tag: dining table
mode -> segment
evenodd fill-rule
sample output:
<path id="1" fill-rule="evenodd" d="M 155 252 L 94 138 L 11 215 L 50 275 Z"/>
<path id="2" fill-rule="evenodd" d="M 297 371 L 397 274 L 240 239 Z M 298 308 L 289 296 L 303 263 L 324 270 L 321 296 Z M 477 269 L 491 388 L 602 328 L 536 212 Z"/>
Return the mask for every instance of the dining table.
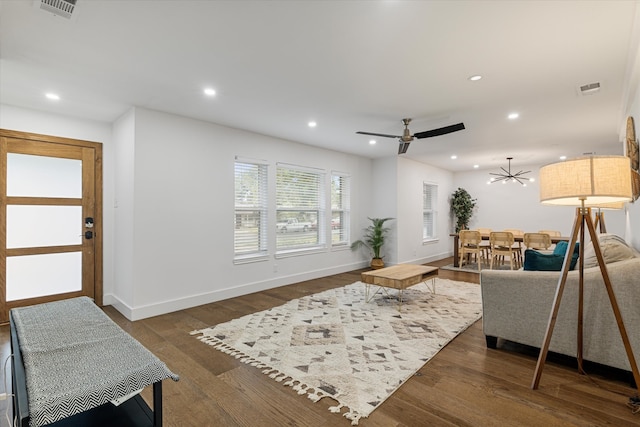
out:
<path id="1" fill-rule="evenodd" d="M 454 258 L 453 267 L 459 267 L 459 233 L 451 233 L 450 236 L 454 238 Z M 570 241 L 571 237 L 567 236 L 550 236 L 551 240 L 551 243 L 555 244 L 562 241 Z M 514 242 L 523 242 L 524 238 L 524 234 L 514 234 Z M 482 240 L 489 240 L 490 236 L 489 233 L 481 233 Z"/>

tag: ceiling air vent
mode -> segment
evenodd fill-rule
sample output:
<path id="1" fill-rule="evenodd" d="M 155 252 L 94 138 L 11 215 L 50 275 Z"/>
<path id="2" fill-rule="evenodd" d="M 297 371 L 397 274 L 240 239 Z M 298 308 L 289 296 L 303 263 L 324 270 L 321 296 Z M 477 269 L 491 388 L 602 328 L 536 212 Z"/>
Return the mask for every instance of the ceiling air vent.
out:
<path id="1" fill-rule="evenodd" d="M 69 19 L 72 17 L 75 7 L 77 0 L 38 0 L 34 3 L 36 3 L 40 9 L 44 10 L 59 16 Z"/>
<path id="2" fill-rule="evenodd" d="M 600 89 L 600 84 L 599 82 L 595 82 L 589 84 L 583 85 L 579 87 L 579 93 L 583 95 L 587 95 L 595 93 L 599 91 Z"/>

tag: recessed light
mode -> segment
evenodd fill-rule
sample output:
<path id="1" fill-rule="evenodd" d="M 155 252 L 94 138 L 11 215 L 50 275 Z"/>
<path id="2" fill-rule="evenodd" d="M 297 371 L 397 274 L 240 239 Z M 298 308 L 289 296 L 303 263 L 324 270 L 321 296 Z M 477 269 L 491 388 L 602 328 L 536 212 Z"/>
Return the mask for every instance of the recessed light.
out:
<path id="1" fill-rule="evenodd" d="M 517 119 L 519 117 L 519 113 L 513 112 L 508 115 L 508 118 L 511 120 Z"/>
<path id="2" fill-rule="evenodd" d="M 473 75 L 468 78 L 468 80 L 473 81 L 477 81 L 483 78 L 482 77 L 481 75 Z"/>
<path id="3" fill-rule="evenodd" d="M 480 165 L 476 164 L 474 165 L 473 166 L 474 170 L 475 169 L 479 168 L 479 166 Z"/>
<path id="4" fill-rule="evenodd" d="M 212 88 L 205 88 L 204 90 L 204 94 L 208 96 L 214 96 L 216 95 L 216 91 Z"/>
<path id="5" fill-rule="evenodd" d="M 374 139 L 370 140 L 369 139 L 369 143 L 370 145 L 374 145 L 376 144 L 376 140 L 372 140 Z"/>
<path id="6" fill-rule="evenodd" d="M 453 160 L 457 159 L 457 155 L 453 155 L 452 154 L 451 159 L 455 159 Z"/>
<path id="7" fill-rule="evenodd" d="M 317 126 L 317 123 L 314 121 L 310 121 L 308 124 L 309 127 L 313 128 Z"/>
<path id="8" fill-rule="evenodd" d="M 562 160 L 566 160 L 567 157 L 563 155 L 564 156 L 560 156 L 559 159 Z"/>
<path id="9" fill-rule="evenodd" d="M 60 96 L 54 93 L 46 93 L 45 95 L 48 99 L 57 101 L 60 100 Z"/>

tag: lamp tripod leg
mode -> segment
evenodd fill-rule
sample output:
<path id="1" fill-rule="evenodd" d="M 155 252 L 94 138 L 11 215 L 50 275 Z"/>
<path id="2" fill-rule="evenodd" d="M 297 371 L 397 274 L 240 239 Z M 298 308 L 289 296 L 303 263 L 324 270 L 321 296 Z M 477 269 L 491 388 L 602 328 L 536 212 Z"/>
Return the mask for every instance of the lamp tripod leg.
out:
<path id="1" fill-rule="evenodd" d="M 584 259 L 585 225 L 587 222 L 587 217 L 591 221 L 591 215 L 590 208 L 578 208 L 581 218 L 581 222 L 579 234 L 579 260 L 578 299 L 578 309 L 577 330 L 576 343 L 577 347 L 576 352 L 576 356 L 579 373 L 584 375 L 585 373 L 583 366 L 583 322 L 584 316 L 583 312 L 584 302 L 584 277 L 583 273 L 584 269 Z M 571 254 L 573 254 L 574 248 L 571 249 Z M 566 254 L 569 258 L 572 255 Z"/>
<path id="2" fill-rule="evenodd" d="M 577 210 L 576 217 L 572 229 L 571 238 L 563 264 L 561 275 L 558 282 L 551 313 L 539 355 L 534 373 L 534 377 L 531 388 L 535 390 L 538 388 L 545 362 L 556 321 L 570 265 L 571 256 L 577 240 L 578 232 L 583 226 L 581 211 Z"/>
<path id="3" fill-rule="evenodd" d="M 583 262 L 584 230 L 585 224 L 589 232 L 603 280 L 631 369 L 635 383 L 636 390 L 640 384 L 640 376 L 633 352 L 620 311 L 602 253 L 589 208 L 577 208 L 576 219 L 574 223 L 571 239 L 563 264 L 562 273 L 559 280 L 549 321 L 537 363 L 531 388 L 535 390 L 538 388 L 554 327 L 556 322 L 562 296 L 566 282 L 570 261 L 575 245 L 578 232 L 580 232 L 581 242 L 580 240 L 579 293 L 578 346 L 577 356 L 579 372 L 584 373 L 582 366 L 582 356 L 583 276 L 584 266 Z"/>
<path id="4" fill-rule="evenodd" d="M 594 246 L 594 250 L 596 255 L 605 286 L 619 331 L 631 369 L 635 384 L 636 390 L 640 385 L 640 375 L 638 368 L 623 320 L 606 266 L 602 253 L 594 226 L 589 215 L 587 224 L 592 241 Z"/>

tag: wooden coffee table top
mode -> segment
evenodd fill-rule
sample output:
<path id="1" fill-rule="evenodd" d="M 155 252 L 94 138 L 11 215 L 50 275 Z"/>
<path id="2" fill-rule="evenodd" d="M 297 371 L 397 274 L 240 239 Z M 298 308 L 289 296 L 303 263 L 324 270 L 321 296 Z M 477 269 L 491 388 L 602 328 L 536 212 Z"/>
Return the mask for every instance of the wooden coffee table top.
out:
<path id="1" fill-rule="evenodd" d="M 399 289 L 404 289 L 413 285 L 424 281 L 426 277 L 434 276 L 438 274 L 438 267 L 433 267 L 421 265 L 405 264 L 399 264 L 393 266 L 361 273 L 361 279 L 364 283 Z"/>

